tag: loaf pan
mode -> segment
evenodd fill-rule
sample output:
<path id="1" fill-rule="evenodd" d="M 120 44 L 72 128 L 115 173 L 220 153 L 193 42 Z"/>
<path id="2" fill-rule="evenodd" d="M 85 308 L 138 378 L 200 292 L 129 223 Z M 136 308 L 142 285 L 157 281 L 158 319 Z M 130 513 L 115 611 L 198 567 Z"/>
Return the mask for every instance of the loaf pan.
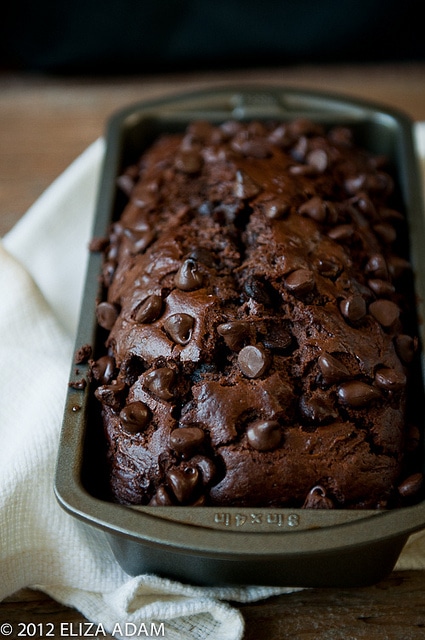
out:
<path id="1" fill-rule="evenodd" d="M 206 585 L 255 584 L 310 587 L 367 585 L 377 582 L 391 572 L 409 535 L 425 527 L 425 499 L 413 505 L 391 510 L 333 510 L 195 507 L 123 506 L 107 500 L 105 459 L 105 443 L 97 403 L 91 391 L 87 365 L 72 364 L 70 381 L 86 379 L 87 384 L 71 385 L 68 390 L 57 463 L 55 490 L 59 502 L 66 511 L 88 524 L 104 530 L 119 564 L 130 575 L 150 572 L 187 582 Z M 185 94 L 157 101 L 137 103 L 111 116 L 106 133 L 107 147 L 99 192 L 93 237 L 103 237 L 124 206 L 123 197 L 116 187 L 116 179 L 122 169 L 134 162 L 157 135 L 164 131 L 180 131 L 191 121 L 200 119 L 218 123 L 229 119 L 286 120 L 303 117 L 328 125 L 349 125 L 354 131 L 357 142 L 377 154 L 384 154 L 390 159 L 408 218 L 411 255 L 415 275 L 419 317 L 423 316 L 422 302 L 425 298 L 425 255 L 422 251 L 425 239 L 421 185 L 414 143 L 412 122 L 405 115 L 378 105 L 339 96 L 288 88 L 259 86 L 235 88 L 222 88 Z M 101 348 L 94 308 L 101 295 L 99 280 L 103 255 L 93 252 L 90 256 L 76 349 L 90 343 L 95 353 Z M 418 417 L 423 425 L 423 385 L 418 385 Z M 423 342 L 423 328 L 419 326 L 419 338 Z M 418 371 L 418 379 L 422 380 L 422 371 Z"/>

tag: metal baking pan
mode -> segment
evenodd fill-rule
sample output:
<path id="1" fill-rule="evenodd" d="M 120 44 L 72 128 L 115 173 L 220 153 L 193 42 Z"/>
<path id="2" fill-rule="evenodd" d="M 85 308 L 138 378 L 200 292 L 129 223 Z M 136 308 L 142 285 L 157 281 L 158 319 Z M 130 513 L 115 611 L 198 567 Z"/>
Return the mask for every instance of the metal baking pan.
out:
<path id="1" fill-rule="evenodd" d="M 64 509 L 86 523 L 105 530 L 116 558 L 126 572 L 132 575 L 151 572 L 188 582 L 207 585 L 248 584 L 303 586 L 347 586 L 373 584 L 391 572 L 409 535 L 425 527 L 425 500 L 411 506 L 390 510 L 367 510 L 251 509 L 206 507 L 128 507 L 107 500 L 103 430 L 89 382 L 83 389 L 68 388 L 55 480 L 56 496 Z M 107 147 L 99 193 L 93 237 L 105 237 L 112 219 L 118 216 L 123 206 L 122 197 L 116 187 L 116 178 L 122 169 L 136 160 L 147 145 L 161 132 L 183 129 L 191 120 L 202 119 L 218 123 L 232 118 L 287 120 L 302 116 L 326 124 L 345 124 L 353 128 L 358 142 L 373 152 L 387 155 L 394 169 L 409 223 L 411 256 L 416 278 L 419 318 L 424 316 L 421 300 L 425 300 L 425 254 L 422 250 L 425 239 L 424 218 L 418 163 L 415 154 L 412 123 L 405 115 L 382 106 L 340 96 L 287 88 L 258 86 L 235 88 L 222 88 L 185 94 L 157 101 L 138 103 L 118 112 L 109 121 L 106 133 Z M 76 347 L 90 343 L 95 351 L 100 346 L 94 306 L 100 297 L 99 276 L 102 264 L 101 253 L 91 252 Z M 72 365 L 69 381 L 88 377 L 88 365 Z M 419 326 L 419 336 L 423 344 L 423 326 Z M 418 402 L 418 413 L 423 413 L 424 406 Z"/>

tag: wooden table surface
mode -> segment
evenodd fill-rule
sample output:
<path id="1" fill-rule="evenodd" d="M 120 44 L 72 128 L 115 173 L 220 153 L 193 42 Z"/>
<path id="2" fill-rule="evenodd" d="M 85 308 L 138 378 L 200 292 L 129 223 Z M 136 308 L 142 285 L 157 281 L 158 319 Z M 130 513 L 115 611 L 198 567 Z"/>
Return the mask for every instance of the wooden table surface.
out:
<path id="1" fill-rule="evenodd" d="M 338 92 L 379 102 L 403 110 L 415 120 L 425 120 L 425 63 L 365 66 L 314 66 L 155 76 L 104 78 L 63 78 L 0 73 L 0 235 L 5 234 L 44 190 L 89 144 L 102 135 L 107 117 L 116 109 L 138 100 L 165 96 L 181 90 L 214 86 L 258 82 Z M 287 638 L 305 640 L 355 640 L 363 638 L 370 640 L 412 640 L 425 638 L 425 571 L 395 572 L 376 586 L 350 589 L 315 589 L 278 597 L 252 604 L 238 606 L 247 622 L 244 640 L 263 638 L 274 640 Z M 18 622 L 29 623 L 83 621 L 81 615 L 54 602 L 40 592 L 24 589 L 0 603 L 0 623 L 10 622 L 16 631 L 8 638 L 17 638 Z"/>

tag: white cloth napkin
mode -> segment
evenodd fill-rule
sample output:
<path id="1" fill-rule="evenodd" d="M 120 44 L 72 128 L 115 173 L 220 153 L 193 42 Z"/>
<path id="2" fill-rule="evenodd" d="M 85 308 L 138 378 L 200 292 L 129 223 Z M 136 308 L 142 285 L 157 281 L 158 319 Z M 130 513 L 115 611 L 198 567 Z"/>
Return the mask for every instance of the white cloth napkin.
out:
<path id="1" fill-rule="evenodd" d="M 256 586 L 241 588 L 220 588 L 194 587 L 147 574 L 133 578 L 125 574 L 113 557 L 103 532 L 85 526 L 63 511 L 53 496 L 53 478 L 61 420 L 78 318 L 98 181 L 105 143 L 100 138 L 90 146 L 44 193 L 0 243 L 0 506 L 0 600 L 24 587 L 40 589 L 62 603 L 76 608 L 89 620 L 120 637 L 134 636 L 134 629 L 151 629 L 154 634 L 161 632 L 170 640 L 239 640 L 244 634 L 243 617 L 228 601 L 249 602 L 294 590 Z M 410 538 L 397 565 L 398 569 L 425 568 L 425 534 L 419 533 Z M 425 125 L 417 125 L 418 143 L 425 159 Z"/>

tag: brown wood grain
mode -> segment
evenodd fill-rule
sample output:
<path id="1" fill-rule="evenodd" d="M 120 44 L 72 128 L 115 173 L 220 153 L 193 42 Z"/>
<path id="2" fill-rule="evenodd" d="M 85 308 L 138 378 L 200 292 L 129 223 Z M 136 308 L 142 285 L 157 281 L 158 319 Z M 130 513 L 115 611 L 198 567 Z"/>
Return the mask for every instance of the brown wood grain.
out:
<path id="1" fill-rule="evenodd" d="M 392 66 L 360 66 L 292 67 L 270 70 L 251 70 L 126 78 L 56 78 L 40 76 L 0 75 L 0 235 L 5 234 L 49 184 L 92 142 L 103 133 L 106 120 L 114 110 L 139 100 L 156 98 L 184 90 L 213 86 L 255 83 L 282 85 L 327 91 L 342 92 L 350 96 L 382 102 L 394 108 L 402 109 L 415 120 L 425 120 L 425 64 L 405 64 Z"/>
<path id="2" fill-rule="evenodd" d="M 241 611 L 245 621 L 244 640 L 285 640 L 420 640 L 425 638 L 425 572 L 421 571 L 393 572 L 390 577 L 374 586 L 351 589 L 310 589 L 253 603 L 235 606 Z M 61 628 L 67 633 L 78 633 L 80 623 L 86 620 L 76 611 L 54 601 L 42 592 L 24 589 L 0 603 L 0 623 L 7 622 L 13 626 L 14 634 L 7 636 L 13 640 L 18 637 L 19 623 L 37 625 L 49 623 L 54 626 L 56 637 L 60 637 Z M 82 638 L 83 634 L 76 636 Z"/>

